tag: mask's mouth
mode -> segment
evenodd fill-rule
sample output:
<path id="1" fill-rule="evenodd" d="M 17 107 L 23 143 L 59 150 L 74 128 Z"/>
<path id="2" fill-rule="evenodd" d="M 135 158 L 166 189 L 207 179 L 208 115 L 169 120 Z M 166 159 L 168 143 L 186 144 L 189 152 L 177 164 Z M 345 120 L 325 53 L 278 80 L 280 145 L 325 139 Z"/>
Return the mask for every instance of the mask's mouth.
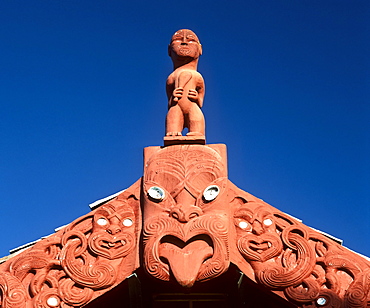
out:
<path id="1" fill-rule="evenodd" d="M 117 249 L 123 247 L 126 243 L 125 241 L 121 240 L 114 241 L 102 240 L 101 242 L 101 246 L 108 249 Z"/>
<path id="2" fill-rule="evenodd" d="M 259 242 L 257 241 L 251 241 L 249 247 L 252 250 L 256 252 L 261 253 L 271 248 L 272 244 L 270 242 L 266 241 Z"/>
<path id="3" fill-rule="evenodd" d="M 164 236 L 161 240 L 159 246 L 159 255 L 162 262 L 168 264 L 175 278 L 179 283 L 181 285 L 185 287 L 192 287 L 198 276 L 201 266 L 211 259 L 214 253 L 214 246 L 211 237 L 205 234 L 201 234 L 196 236 L 195 236 L 185 242 L 177 237 L 170 235 Z"/>

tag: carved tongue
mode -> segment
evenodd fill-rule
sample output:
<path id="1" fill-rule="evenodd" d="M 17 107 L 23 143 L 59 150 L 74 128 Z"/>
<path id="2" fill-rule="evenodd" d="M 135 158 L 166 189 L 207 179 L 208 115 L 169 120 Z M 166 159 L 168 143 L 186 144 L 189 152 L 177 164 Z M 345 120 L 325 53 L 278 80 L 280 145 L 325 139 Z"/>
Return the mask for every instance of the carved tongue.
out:
<path id="1" fill-rule="evenodd" d="M 192 287 L 196 279 L 199 272 L 200 267 L 205 260 L 213 255 L 213 248 L 209 246 L 206 242 L 201 240 L 197 240 L 190 243 L 183 248 L 182 249 L 175 245 L 170 243 L 165 243 L 161 244 L 159 248 L 159 252 L 160 256 L 166 258 L 170 265 L 172 272 L 179 284 L 185 287 Z"/>

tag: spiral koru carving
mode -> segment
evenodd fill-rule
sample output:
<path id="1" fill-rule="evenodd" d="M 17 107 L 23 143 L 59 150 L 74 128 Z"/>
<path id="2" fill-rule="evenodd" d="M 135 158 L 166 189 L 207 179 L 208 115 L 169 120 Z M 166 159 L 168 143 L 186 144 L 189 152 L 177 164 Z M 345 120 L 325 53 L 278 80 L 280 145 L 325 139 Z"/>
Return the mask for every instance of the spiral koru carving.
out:
<path id="1" fill-rule="evenodd" d="M 0 275 L 0 295 L 1 303 L 0 307 L 9 308 L 22 308 L 26 307 L 27 296 L 27 292 L 19 279 L 7 272 L 2 272 Z"/>

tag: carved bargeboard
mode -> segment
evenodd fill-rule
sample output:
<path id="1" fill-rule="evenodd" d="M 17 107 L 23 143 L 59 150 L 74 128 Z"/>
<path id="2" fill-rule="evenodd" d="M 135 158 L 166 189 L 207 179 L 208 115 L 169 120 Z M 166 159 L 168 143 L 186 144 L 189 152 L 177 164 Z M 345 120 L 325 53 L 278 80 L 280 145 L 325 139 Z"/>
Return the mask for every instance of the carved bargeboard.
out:
<path id="1" fill-rule="evenodd" d="M 10 259 L 0 267 L 0 286 L 1 308 L 58 307 L 81 307 L 124 280 L 139 266 L 138 253 L 138 243 L 141 227 L 141 218 L 139 202 L 137 197 L 140 187 L 140 180 L 123 193 L 94 211 L 76 220 L 58 232 L 37 243 L 31 248 Z"/>
<path id="2" fill-rule="evenodd" d="M 151 147 L 145 149 L 144 177 L 117 197 L 19 254 L 0 266 L 0 308 L 81 307 L 123 281 L 142 264 L 150 276 L 191 288 L 194 283 L 201 283 L 219 276 L 228 270 L 231 262 L 253 281 L 299 307 L 306 308 L 321 307 L 344 308 L 369 306 L 370 272 L 370 261 L 348 250 L 329 238 L 235 186 L 227 179 L 226 158 L 226 147 L 222 145 L 176 145 L 163 148 Z M 143 258 L 139 261 L 139 248 L 143 245 Z M 139 240 L 142 231 L 143 244 Z"/>
<path id="3" fill-rule="evenodd" d="M 370 262 L 361 256 L 350 251 L 326 236 L 306 226 L 299 221 L 273 207 L 259 199 L 233 186 L 235 197 L 233 207 L 233 217 L 237 235 L 234 243 L 245 261 L 241 262 L 239 257 L 235 254 L 231 255 L 236 257 L 235 264 L 241 268 L 243 263 L 247 262 L 252 266 L 254 274 L 254 280 L 299 307 L 330 307 L 334 308 L 349 307 L 370 307 Z"/>

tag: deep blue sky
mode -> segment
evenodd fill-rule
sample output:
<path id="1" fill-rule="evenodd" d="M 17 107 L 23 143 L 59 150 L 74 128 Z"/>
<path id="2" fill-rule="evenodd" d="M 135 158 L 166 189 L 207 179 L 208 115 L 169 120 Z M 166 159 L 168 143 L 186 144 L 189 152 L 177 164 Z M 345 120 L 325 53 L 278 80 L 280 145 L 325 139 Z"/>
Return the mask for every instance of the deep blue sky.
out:
<path id="1" fill-rule="evenodd" d="M 130 186 L 142 175 L 142 150 L 145 146 L 162 145 L 166 111 L 165 80 L 173 68 L 167 53 L 167 45 L 172 34 L 180 28 L 190 28 L 197 33 L 204 47 L 198 68 L 207 83 L 204 109 L 208 143 L 227 143 L 230 179 L 239 187 L 259 197 L 281 210 L 299 218 L 308 225 L 344 240 L 344 245 L 370 257 L 370 142 L 369 82 L 370 78 L 370 1 L 260 1 L 128 1 L 124 0 L 96 1 L 34 1 L 2 0 L 0 4 L 0 136 L 1 140 L 0 179 L 1 222 L 0 227 L 0 256 L 8 254 L 8 250 L 49 234 L 57 227 L 68 223 L 89 211 L 88 204 Z"/>

